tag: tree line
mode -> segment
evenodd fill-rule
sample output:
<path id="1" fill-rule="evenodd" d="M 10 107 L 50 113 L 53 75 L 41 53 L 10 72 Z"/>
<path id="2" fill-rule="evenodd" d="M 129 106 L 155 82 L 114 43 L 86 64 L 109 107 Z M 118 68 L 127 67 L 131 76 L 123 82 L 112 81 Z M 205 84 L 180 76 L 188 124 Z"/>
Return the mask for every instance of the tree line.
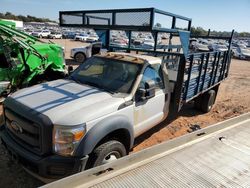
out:
<path id="1" fill-rule="evenodd" d="M 192 27 L 191 30 L 191 34 L 196 35 L 206 35 L 208 34 L 208 30 L 206 30 L 201 27 Z M 210 35 L 215 36 L 226 37 L 231 35 L 231 32 L 223 31 L 218 31 L 212 30 L 214 31 L 210 31 Z M 248 38 L 250 37 L 250 33 L 248 32 L 235 32 L 234 35 L 234 37 L 239 37 Z"/>
<path id="2" fill-rule="evenodd" d="M 26 15 L 28 16 L 19 15 L 15 15 L 10 12 L 5 12 L 7 13 L 0 13 L 0 20 L 1 18 L 4 19 L 8 19 L 21 21 L 26 22 L 56 22 L 47 18 L 38 18 L 34 16 Z"/>
<path id="3" fill-rule="evenodd" d="M 191 35 L 198 36 L 204 36 L 208 35 L 208 30 L 206 30 L 201 27 L 191 27 Z M 231 35 L 231 30 L 230 32 L 226 31 L 217 31 L 213 30 L 212 32 L 211 30 L 209 34 L 212 36 L 227 37 Z M 235 37 L 250 38 L 250 33 L 248 32 L 236 32 L 235 30 L 234 34 L 234 38 Z M 153 26 L 160 28 L 163 26 L 159 23 L 157 23 Z M 176 28 L 179 29 L 184 29 L 182 28 Z"/>

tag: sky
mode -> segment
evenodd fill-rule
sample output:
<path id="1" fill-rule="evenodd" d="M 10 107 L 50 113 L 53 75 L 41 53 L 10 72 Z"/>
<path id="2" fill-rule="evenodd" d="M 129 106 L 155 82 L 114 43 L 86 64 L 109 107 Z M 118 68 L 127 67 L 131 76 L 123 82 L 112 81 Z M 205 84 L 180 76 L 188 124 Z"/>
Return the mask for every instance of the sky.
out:
<path id="1" fill-rule="evenodd" d="M 58 21 L 59 11 L 68 10 L 89 10 L 102 9 L 125 8 L 145 8 L 154 7 L 169 12 L 192 18 L 192 25 L 196 27 L 199 26 L 208 29 L 220 31 L 230 31 L 234 29 L 239 32 L 250 32 L 250 0 L 175 0 L 38 0 L 1 0 L 0 12 L 5 13 L 7 11 L 17 15 L 29 15 L 38 17 L 49 18 Z"/>

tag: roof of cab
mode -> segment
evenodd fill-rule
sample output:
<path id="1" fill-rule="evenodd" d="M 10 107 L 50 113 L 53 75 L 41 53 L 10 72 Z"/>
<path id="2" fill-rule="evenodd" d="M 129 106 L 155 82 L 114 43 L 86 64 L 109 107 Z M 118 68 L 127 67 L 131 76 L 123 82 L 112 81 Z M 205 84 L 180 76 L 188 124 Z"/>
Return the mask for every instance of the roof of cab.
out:
<path id="1" fill-rule="evenodd" d="M 100 54 L 96 56 L 108 58 L 121 60 L 123 61 L 127 61 L 133 63 L 142 64 L 146 63 L 153 64 L 157 64 L 161 63 L 161 59 L 156 57 L 144 55 L 128 53 L 118 52 L 107 52 L 109 53 L 101 54 Z"/>

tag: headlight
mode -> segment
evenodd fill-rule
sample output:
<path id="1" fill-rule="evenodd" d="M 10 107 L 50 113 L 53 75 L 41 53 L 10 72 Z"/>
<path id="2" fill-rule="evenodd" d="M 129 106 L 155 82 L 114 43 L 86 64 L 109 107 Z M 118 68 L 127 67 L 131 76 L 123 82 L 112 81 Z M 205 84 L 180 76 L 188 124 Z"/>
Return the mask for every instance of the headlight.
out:
<path id="1" fill-rule="evenodd" d="M 53 135 L 53 148 L 54 152 L 60 155 L 66 156 L 73 155 L 73 154 L 81 140 L 84 136 L 86 132 L 86 128 L 85 125 L 81 125 L 83 126 L 80 126 L 68 129 L 63 128 L 59 126 L 54 126 Z"/>

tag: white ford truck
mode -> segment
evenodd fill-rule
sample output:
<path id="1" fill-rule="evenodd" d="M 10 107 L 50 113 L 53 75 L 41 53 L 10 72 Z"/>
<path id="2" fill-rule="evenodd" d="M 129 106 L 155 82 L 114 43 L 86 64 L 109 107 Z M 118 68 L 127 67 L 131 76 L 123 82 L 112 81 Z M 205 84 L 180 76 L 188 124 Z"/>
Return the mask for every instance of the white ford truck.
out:
<path id="1" fill-rule="evenodd" d="M 91 167 L 100 165 L 128 154 L 133 145 L 135 138 L 164 120 L 168 114 L 171 88 L 169 82 L 169 75 L 167 70 L 160 58 L 133 54 L 117 53 L 108 53 L 105 55 L 100 55 L 94 56 L 81 65 L 66 79 L 61 79 L 20 90 L 7 98 L 4 103 L 5 130 L 1 131 L 2 141 L 11 152 L 15 156 L 26 165 L 28 169 L 39 174 L 40 176 L 48 178 L 68 175 Z M 212 105 L 214 101 L 213 97 L 213 102 L 208 105 Z"/>
<path id="2" fill-rule="evenodd" d="M 108 46 L 110 29 L 141 29 L 154 32 L 157 40 L 158 28 L 149 28 L 155 25 L 144 25 L 140 26 L 125 26 L 118 23 L 120 19 L 115 19 L 107 25 L 91 25 L 91 19 L 98 19 L 106 21 L 107 17 L 100 17 L 99 11 L 96 11 L 98 16 L 91 16 L 87 11 L 81 15 L 87 19 L 87 27 L 104 27 L 106 35 L 106 45 L 110 51 L 115 51 L 115 49 L 148 53 L 148 55 L 141 55 L 133 53 L 115 52 L 110 52 L 93 56 L 89 58 L 82 64 L 67 78 L 41 84 L 20 90 L 5 99 L 3 106 L 4 125 L 0 126 L 1 143 L 6 147 L 14 159 L 18 160 L 28 171 L 44 180 L 61 178 L 95 166 L 104 164 L 128 154 L 133 147 L 135 138 L 164 120 L 170 114 L 177 114 L 183 105 L 191 101 L 195 101 L 195 107 L 205 112 L 210 111 L 215 101 L 216 95 L 220 84 L 228 75 L 231 53 L 230 46 L 226 52 L 217 52 L 189 53 L 188 49 L 190 32 L 173 29 L 170 31 L 179 34 L 181 45 L 166 44 L 161 46 L 155 45 L 153 50 L 136 49 L 131 45 L 126 48 Z M 188 20 L 189 31 L 192 20 L 150 8 L 142 10 L 152 16 L 157 11 L 167 16 Z M 75 15 L 74 11 L 60 13 L 61 26 L 67 26 L 68 15 Z M 131 12 L 131 10 L 107 10 L 114 18 L 125 11 Z M 144 14 L 141 10 L 134 9 L 139 15 Z M 155 17 L 146 16 L 149 22 Z M 132 35 L 130 32 L 129 37 L 130 44 Z M 226 39 L 232 41 L 232 36 Z M 172 26 L 175 28 L 175 21 Z M 71 21 L 68 26 L 72 26 Z"/>

